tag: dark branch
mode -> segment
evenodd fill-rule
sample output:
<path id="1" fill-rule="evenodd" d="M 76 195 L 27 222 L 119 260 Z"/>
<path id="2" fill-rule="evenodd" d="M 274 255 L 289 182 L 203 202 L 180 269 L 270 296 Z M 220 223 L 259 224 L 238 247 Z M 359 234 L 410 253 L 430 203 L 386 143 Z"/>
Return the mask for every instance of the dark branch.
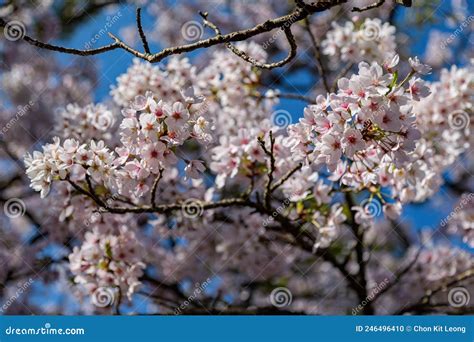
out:
<path id="1" fill-rule="evenodd" d="M 286 27 L 282 27 L 290 46 L 290 50 L 286 58 L 278 62 L 270 63 L 262 63 L 253 58 L 254 57 L 249 56 L 243 51 L 239 49 L 234 45 L 230 43 L 226 43 L 225 46 L 236 55 L 256 67 L 266 69 L 271 69 L 283 66 L 292 60 L 296 56 L 297 46 L 296 42 L 289 26 L 284 26 Z M 204 21 L 204 24 L 214 30 L 217 36 L 221 36 L 221 31 L 215 24 L 211 22 L 207 19 L 208 13 L 199 12 Z"/>
<path id="2" fill-rule="evenodd" d="M 266 21 L 251 28 L 233 32 L 223 35 L 219 34 L 208 39 L 204 39 L 193 43 L 166 48 L 155 54 L 146 53 L 142 53 L 129 46 L 111 33 L 108 34 L 116 42 L 96 49 L 82 50 L 71 48 L 67 48 L 42 42 L 26 35 L 22 39 L 30 44 L 41 48 L 75 55 L 88 56 L 97 54 L 119 48 L 123 49 L 137 57 L 152 63 L 157 63 L 170 56 L 223 44 L 227 44 L 232 42 L 243 41 L 263 33 L 269 32 L 275 29 L 283 29 L 289 41 L 291 49 L 288 56 L 285 60 L 275 63 L 280 66 L 291 60 L 294 56 L 296 44 L 292 35 L 290 27 L 295 23 L 317 12 L 322 12 L 336 6 L 347 2 L 347 0 L 325 0 L 309 4 L 305 4 L 300 1 L 297 8 L 288 14 L 271 20 Z M 0 19 L 0 27 L 5 27 L 7 23 L 4 19 Z M 274 63 L 261 66 L 274 67 Z M 243 58 L 250 58 L 241 56 Z"/>
<path id="3" fill-rule="evenodd" d="M 305 20 L 306 25 L 306 29 L 310 37 L 313 46 L 314 52 L 316 58 L 318 71 L 322 79 L 325 90 L 329 93 L 330 92 L 330 88 L 328 82 L 326 74 L 326 71 L 323 63 L 320 49 L 315 37 L 312 31 L 311 30 L 309 17 L 306 17 Z"/>
<path id="4" fill-rule="evenodd" d="M 385 3 L 385 0 L 379 0 L 367 6 L 359 8 L 360 7 L 355 7 L 351 10 L 354 12 L 361 12 L 376 8 L 380 7 L 381 6 Z"/>
<path id="5" fill-rule="evenodd" d="M 156 193 L 158 185 L 162 177 L 164 170 L 163 168 L 160 168 L 159 173 L 154 182 L 152 187 L 151 196 L 151 205 L 154 209 L 156 206 Z"/>
<path id="6" fill-rule="evenodd" d="M 433 289 L 426 291 L 424 296 L 417 302 L 407 307 L 402 308 L 395 314 L 400 315 L 406 313 L 422 310 L 424 308 L 429 307 L 433 304 L 430 303 L 432 297 L 438 293 L 447 289 L 457 284 L 474 276 L 474 268 L 471 268 L 453 277 L 446 282 Z"/>
<path id="7" fill-rule="evenodd" d="M 145 53 L 150 54 L 150 51 L 148 43 L 144 32 L 143 29 L 141 21 L 141 8 L 137 8 L 136 13 L 136 17 L 137 27 L 142 43 Z"/>

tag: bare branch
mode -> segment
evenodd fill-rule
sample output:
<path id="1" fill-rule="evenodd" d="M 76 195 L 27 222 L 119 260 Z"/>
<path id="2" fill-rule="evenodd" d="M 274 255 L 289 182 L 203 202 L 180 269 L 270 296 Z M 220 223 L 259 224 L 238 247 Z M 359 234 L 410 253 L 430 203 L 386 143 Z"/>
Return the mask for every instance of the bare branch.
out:
<path id="1" fill-rule="evenodd" d="M 121 48 L 129 52 L 135 56 L 142 59 L 147 60 L 149 55 L 145 53 L 142 53 L 138 51 L 126 44 L 116 36 L 109 32 L 108 35 L 116 42 L 113 44 L 116 44 Z"/>
<path id="2" fill-rule="evenodd" d="M 158 185 L 162 177 L 164 170 L 163 168 L 160 168 L 159 173 L 154 182 L 152 187 L 151 196 L 151 205 L 154 209 L 156 206 L 156 193 Z"/>
<path id="3" fill-rule="evenodd" d="M 266 208 L 270 208 L 271 187 L 273 180 L 273 174 L 275 170 L 274 144 L 275 140 L 272 131 L 269 132 L 270 142 L 270 149 L 267 149 L 265 143 L 263 139 L 259 138 L 258 141 L 263 150 L 270 160 L 270 167 L 267 173 L 268 179 L 265 187 L 264 196 L 264 203 Z"/>
<path id="4" fill-rule="evenodd" d="M 290 93 L 284 93 L 276 92 L 270 95 L 265 95 L 258 92 L 255 93 L 250 95 L 253 97 L 260 99 L 265 99 L 282 98 L 298 100 L 306 102 L 309 104 L 314 104 L 315 100 L 313 98 L 306 96 L 298 94 Z"/>
<path id="5" fill-rule="evenodd" d="M 300 163 L 292 169 L 283 176 L 282 177 L 281 179 L 274 183 L 274 184 L 271 189 L 272 193 L 274 191 L 282 185 L 296 172 L 302 168 L 303 164 L 301 163 Z"/>
<path id="6" fill-rule="evenodd" d="M 226 43 L 225 46 L 236 55 L 256 67 L 264 69 L 271 69 L 283 66 L 292 60 L 296 56 L 297 46 L 296 42 L 289 26 L 284 26 L 286 27 L 282 27 L 290 46 L 290 50 L 286 58 L 278 62 L 270 63 L 262 63 L 258 61 L 252 57 L 248 55 L 242 50 L 239 49 L 234 45 L 230 43 Z M 204 24 L 214 30 L 217 36 L 221 36 L 221 31 L 215 24 L 211 22 L 207 19 L 208 13 L 199 12 L 203 18 Z"/>
<path id="7" fill-rule="evenodd" d="M 365 233 L 363 228 L 355 221 L 354 215 L 351 208 L 355 206 L 353 198 L 350 193 L 345 193 L 345 199 L 349 209 L 350 216 L 350 226 L 356 240 L 355 249 L 356 259 L 359 266 L 359 271 L 356 277 L 358 280 L 357 285 L 354 289 L 358 296 L 360 302 L 365 301 L 368 296 L 367 281 L 367 261 L 365 258 L 365 252 L 364 237 Z M 374 309 L 372 301 L 366 301 L 367 303 L 363 308 L 363 314 L 374 314 Z"/>
<path id="8" fill-rule="evenodd" d="M 314 51 L 317 63 L 316 63 L 318 70 L 319 73 L 322 79 L 325 90 L 329 93 L 330 92 L 330 88 L 328 82 L 325 68 L 323 63 L 320 49 L 315 37 L 312 31 L 311 30 L 309 17 L 305 17 L 305 26 L 308 33 L 313 46 Z"/>
<path id="9" fill-rule="evenodd" d="M 352 10 L 354 12 L 361 12 L 376 8 L 380 7 L 381 6 L 385 3 L 385 0 L 379 0 L 367 6 L 359 8 L 360 7 L 353 7 Z"/>
<path id="10" fill-rule="evenodd" d="M 42 42 L 26 35 L 24 35 L 23 40 L 34 46 L 44 49 L 70 54 L 84 56 L 89 56 L 99 54 L 119 48 L 120 48 L 120 44 L 114 43 L 98 48 L 94 49 L 81 50 L 72 48 L 68 48 L 50 44 Z M 7 23 L 4 19 L 0 18 L 0 27 L 5 27 Z"/>
<path id="11" fill-rule="evenodd" d="M 144 32 L 143 29 L 141 21 L 141 8 L 137 8 L 136 11 L 136 17 L 137 27 L 142 43 L 144 49 L 146 54 L 150 54 L 150 51 L 148 43 Z"/>
<path id="12" fill-rule="evenodd" d="M 88 56 L 119 48 L 123 49 L 137 57 L 152 63 L 157 63 L 170 56 L 192 51 L 217 45 L 246 40 L 253 37 L 279 28 L 284 30 L 291 47 L 290 53 L 286 59 L 276 63 L 281 66 L 286 63 L 294 57 L 296 43 L 291 33 L 291 25 L 317 12 L 322 12 L 336 6 L 347 2 L 347 0 L 325 0 L 306 4 L 300 1 L 299 6 L 290 13 L 259 24 L 251 28 L 232 32 L 224 35 L 219 34 L 208 39 L 204 39 L 193 43 L 166 48 L 155 54 L 142 53 L 132 48 L 111 33 L 108 33 L 115 42 L 111 44 L 96 49 L 86 50 L 82 50 L 58 46 L 45 43 L 25 35 L 22 39 L 30 44 L 41 48 L 59 52 L 77 55 Z M 0 27 L 6 27 L 6 21 L 0 18 Z M 271 68 L 276 67 L 272 64 L 266 66 Z"/>
<path id="13" fill-rule="evenodd" d="M 225 45 L 235 54 L 244 60 L 250 63 L 256 67 L 264 69 L 271 69 L 283 66 L 292 60 L 296 55 L 297 49 L 297 45 L 294 37 L 292 33 L 290 27 L 286 28 L 283 28 L 286 37 L 290 47 L 290 50 L 287 56 L 282 60 L 277 62 L 271 63 L 263 63 L 259 62 L 252 57 L 247 55 L 244 51 L 238 49 L 229 43 Z"/>
<path id="14" fill-rule="evenodd" d="M 331 87 L 331 92 L 335 92 L 337 89 L 337 81 L 341 78 L 345 76 L 352 68 L 355 65 L 352 63 L 348 63 L 339 73 L 335 78 L 333 83 Z"/>

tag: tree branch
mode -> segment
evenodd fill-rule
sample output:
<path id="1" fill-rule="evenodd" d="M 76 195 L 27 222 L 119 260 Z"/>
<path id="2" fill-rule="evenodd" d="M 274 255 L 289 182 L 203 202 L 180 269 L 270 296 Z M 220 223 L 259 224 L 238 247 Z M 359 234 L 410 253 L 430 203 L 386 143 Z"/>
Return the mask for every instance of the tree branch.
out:
<path id="1" fill-rule="evenodd" d="M 432 297 L 438 293 L 447 289 L 461 282 L 474 276 L 474 268 L 471 268 L 455 276 L 448 281 L 431 290 L 427 290 L 424 296 L 417 302 L 407 307 L 401 309 L 394 314 L 399 315 L 410 312 L 416 311 L 422 309 L 431 305 L 430 301 Z"/>
<path id="2" fill-rule="evenodd" d="M 62 47 L 45 43 L 25 35 L 22 39 L 30 44 L 41 48 L 75 55 L 88 56 L 97 54 L 119 48 L 123 49 L 137 57 L 152 63 L 157 63 L 170 56 L 192 51 L 217 45 L 246 40 L 263 33 L 269 32 L 278 28 L 283 29 L 289 41 L 291 48 L 289 56 L 284 60 L 276 63 L 281 66 L 286 63 L 294 57 L 296 43 L 294 41 L 290 27 L 295 23 L 317 12 L 322 12 L 333 7 L 347 2 L 349 0 L 323 0 L 309 4 L 306 4 L 300 1 L 298 7 L 294 9 L 291 13 L 266 21 L 248 29 L 233 32 L 223 35 L 219 34 L 213 37 L 188 44 L 165 48 L 154 54 L 146 53 L 142 53 L 132 48 L 111 33 L 108 34 L 116 42 L 96 49 L 86 50 L 81 50 Z M 4 20 L 0 18 L 0 27 L 4 27 L 8 23 Z M 274 67 L 273 63 L 265 66 Z"/>
<path id="3" fill-rule="evenodd" d="M 72 48 L 68 48 L 42 42 L 27 35 L 24 35 L 22 39 L 28 43 L 34 46 L 44 49 L 70 54 L 84 56 L 89 56 L 98 54 L 102 53 L 119 48 L 121 47 L 116 43 L 109 44 L 99 48 L 82 50 Z M 7 24 L 7 21 L 0 17 L 0 27 L 4 28 Z"/>
<path id="4" fill-rule="evenodd" d="M 141 21 L 141 8 L 137 8 L 136 11 L 136 17 L 137 27 L 142 43 L 144 49 L 146 54 L 150 54 L 150 51 L 148 43 L 144 32 L 143 29 Z"/>
<path id="5" fill-rule="evenodd" d="M 359 8 L 360 7 L 353 7 L 352 10 L 354 12 L 361 12 L 376 8 L 380 7 L 381 6 L 385 3 L 385 0 L 379 0 L 367 6 Z"/>
<path id="6" fill-rule="evenodd" d="M 252 57 L 248 55 L 242 50 L 239 49 L 234 45 L 230 43 L 226 43 L 225 46 L 236 55 L 242 59 L 252 64 L 253 66 L 264 69 L 271 69 L 283 66 L 292 60 L 296 55 L 297 45 L 293 35 L 289 26 L 285 26 L 281 28 L 285 33 L 285 34 L 290 46 L 290 50 L 288 56 L 284 59 L 278 62 L 270 63 L 262 63 L 258 61 Z M 211 22 L 207 19 L 208 13 L 199 12 L 202 17 L 205 25 L 209 27 L 215 31 L 216 36 L 221 36 L 221 31 L 215 24 Z"/>
<path id="7" fill-rule="evenodd" d="M 279 188 L 282 185 L 296 172 L 302 168 L 303 164 L 301 163 L 300 163 L 299 164 L 288 172 L 281 178 L 276 182 L 274 184 L 271 189 L 272 192 Z"/>
<path id="8" fill-rule="evenodd" d="M 164 169 L 162 168 L 160 168 L 159 173 L 154 182 L 152 186 L 151 197 L 151 205 L 154 209 L 156 206 L 156 193 L 158 185 L 162 177 Z"/>
<path id="9" fill-rule="evenodd" d="M 306 102 L 309 104 L 313 104 L 316 102 L 313 98 L 306 96 L 298 94 L 290 93 L 275 93 L 271 95 L 267 95 L 261 94 L 257 92 L 258 93 L 251 94 L 251 96 L 260 99 L 265 99 L 282 98 L 298 100 Z"/>
<path id="10" fill-rule="evenodd" d="M 312 31 L 311 30 L 309 17 L 305 17 L 305 27 L 310 37 L 310 39 L 312 43 L 317 63 L 316 64 L 324 86 L 326 92 L 330 93 L 330 88 L 328 82 L 325 68 L 323 63 L 320 49 L 315 37 Z"/>
<path id="11" fill-rule="evenodd" d="M 265 187 L 264 196 L 264 203 L 266 208 L 270 208 L 271 187 L 273 180 L 273 174 L 275 170 L 274 144 L 275 140 L 272 131 L 269 132 L 270 142 L 270 150 L 267 149 L 265 143 L 263 139 L 259 138 L 258 141 L 263 150 L 270 160 L 270 167 L 267 173 L 268 179 Z"/>

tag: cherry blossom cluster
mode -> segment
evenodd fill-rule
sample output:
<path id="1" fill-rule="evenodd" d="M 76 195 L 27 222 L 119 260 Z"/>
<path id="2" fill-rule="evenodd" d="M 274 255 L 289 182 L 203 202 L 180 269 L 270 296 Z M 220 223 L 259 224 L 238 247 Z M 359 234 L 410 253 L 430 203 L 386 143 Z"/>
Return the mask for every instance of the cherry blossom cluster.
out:
<path id="1" fill-rule="evenodd" d="M 90 177 L 98 184 L 104 185 L 110 190 L 115 190 L 120 194 L 141 197 L 150 190 L 147 182 L 151 174 L 159 174 L 162 169 L 176 165 L 178 160 L 174 150 L 188 140 L 193 139 L 203 144 L 209 144 L 212 140 L 211 132 L 212 126 L 210 122 L 205 119 L 205 113 L 192 110 L 193 104 L 202 101 L 193 94 L 192 88 L 182 93 L 187 102 L 175 102 L 171 104 L 158 101 L 149 91 L 146 96 L 138 96 L 130 107 L 123 110 L 124 119 L 120 125 L 120 133 L 122 146 L 117 148 L 116 153 L 110 150 L 102 140 L 98 141 L 92 140 L 84 144 L 74 139 L 66 139 L 61 145 L 60 138 L 55 138 L 53 143 L 44 145 L 43 152 L 35 151 L 32 156 L 28 154 L 25 158 L 27 173 L 31 180 L 31 186 L 44 197 L 49 193 L 50 187 L 54 180 L 82 180 L 86 177 Z M 187 168 L 187 174 L 192 178 L 198 178 L 200 173 L 204 170 L 201 161 L 189 161 Z M 100 115 L 110 117 L 105 112 Z"/>
<path id="2" fill-rule="evenodd" d="M 53 143 L 44 145 L 42 152 L 34 151 L 33 155 L 27 154 L 25 157 L 26 172 L 31 181 L 31 187 L 36 191 L 40 192 L 42 199 L 49 194 L 53 181 L 64 180 L 71 176 L 75 179 L 84 178 L 86 169 L 88 174 L 96 181 L 103 181 L 110 184 L 111 180 L 111 171 L 113 166 L 114 156 L 112 152 L 106 147 L 103 141 L 97 142 L 93 140 L 88 144 L 84 144 L 80 145 L 79 142 L 73 139 L 66 139 L 61 145 L 60 138 L 54 137 Z"/>
<path id="3" fill-rule="evenodd" d="M 256 187 L 262 187 L 267 174 L 271 169 L 271 161 L 260 144 L 263 144 L 267 150 L 271 148 L 270 131 L 278 131 L 278 127 L 273 126 L 266 120 L 259 129 L 240 129 L 238 136 L 227 139 L 223 137 L 220 141 L 220 145 L 212 149 L 212 161 L 209 168 L 217 174 L 215 185 L 219 188 L 229 185 L 249 186 L 253 182 Z M 300 201 L 310 201 L 319 210 L 311 210 L 302 217 L 307 224 L 306 229 L 316 233 L 317 239 L 314 248 L 327 248 L 336 237 L 340 227 L 347 217 L 342 213 L 342 206 L 337 203 L 333 204 L 333 187 L 322 179 L 318 179 L 318 174 L 311 166 L 305 165 L 284 183 L 282 187 L 282 193 L 288 201 L 286 208 L 279 207 L 277 211 L 286 211 L 294 214 L 294 203 Z M 274 137 L 273 154 L 275 159 L 273 175 L 278 178 L 286 174 L 295 164 L 294 157 L 288 147 L 288 137 L 280 134 Z"/>
<path id="4" fill-rule="evenodd" d="M 196 75 L 196 68 L 190 64 L 187 58 L 172 57 L 166 65 L 160 68 L 149 63 L 143 62 L 138 59 L 134 59 L 132 65 L 126 70 L 128 71 L 117 78 L 117 85 L 112 87 L 110 94 L 116 104 L 122 107 L 127 107 L 135 100 L 136 96 L 143 95 L 149 90 L 158 98 L 173 101 L 183 100 L 181 94 L 181 90 L 186 88 L 194 82 Z"/>
<path id="5" fill-rule="evenodd" d="M 397 81 L 395 67 L 399 61 L 396 55 L 385 69 L 377 63 L 368 64 L 364 62 L 359 63 L 359 72 L 349 78 L 342 78 L 338 81 L 339 91 L 326 97 L 318 96 L 317 103 L 306 108 L 300 123 L 290 126 L 288 130 L 293 153 L 318 166 L 329 169 L 332 173 L 329 179 L 342 185 L 356 189 L 368 189 L 384 201 L 381 192 L 382 188 L 396 185 L 402 182 L 403 186 L 399 186 L 392 194 L 393 198 L 403 202 L 413 200 L 415 195 L 410 187 L 415 177 L 422 181 L 424 176 L 420 174 L 406 174 L 405 167 L 414 161 L 413 154 L 421 134 L 416 125 L 416 118 L 412 110 L 413 103 L 429 94 L 429 87 L 414 74 L 428 72 L 429 68 L 421 64 L 416 58 L 410 61 L 412 70 L 403 81 Z M 359 214 L 355 216 L 359 224 L 370 223 L 374 216 L 371 212 L 364 214 L 365 208 L 355 207 Z M 386 203 L 384 210 L 388 216 L 396 217 L 402 209 L 400 203 Z"/>
<path id="6" fill-rule="evenodd" d="M 215 123 L 215 127 L 219 132 L 235 134 L 239 128 L 250 127 L 252 122 L 263 119 L 277 101 L 276 98 L 270 99 L 262 99 L 254 96 L 258 91 L 261 82 L 260 77 L 260 72 L 228 50 L 215 50 L 210 57 L 205 67 L 199 70 L 194 66 L 192 66 L 187 58 L 172 57 L 166 65 L 161 68 L 135 59 L 132 66 L 122 75 L 117 80 L 117 86 L 112 88 L 111 95 L 116 103 L 120 106 L 126 106 L 138 96 L 150 91 L 158 98 L 170 101 L 185 101 L 181 93 L 182 90 L 192 86 L 198 94 L 204 96 L 205 101 L 202 105 L 202 111 L 208 113 Z M 265 62 L 268 54 L 258 45 L 254 43 L 241 42 L 235 45 L 241 50 L 245 52 L 259 62 Z"/>
<path id="7" fill-rule="evenodd" d="M 472 63 L 466 67 L 460 68 L 453 66 L 449 69 L 442 69 L 439 81 L 431 83 L 432 94 L 414 105 L 414 111 L 416 115 L 418 126 L 422 133 L 422 138 L 417 147 L 418 154 L 424 158 L 418 162 L 422 169 L 429 170 L 428 176 L 435 181 L 429 182 L 437 187 L 429 186 L 423 199 L 430 195 L 438 188 L 442 181 L 441 174 L 461 156 L 474 142 L 472 133 L 474 102 L 474 68 Z M 473 160 L 468 154 L 467 159 Z"/>
<path id="8" fill-rule="evenodd" d="M 208 120 L 206 112 L 202 111 L 201 106 L 202 98 L 195 96 L 192 87 L 182 94 L 186 102 L 176 102 L 169 104 L 157 99 L 148 91 L 146 97 L 138 96 L 132 107 L 123 111 L 125 117 L 120 126 L 121 130 L 120 134 L 123 147 L 117 149 L 119 156 L 119 163 L 124 164 L 123 168 L 115 172 L 119 180 L 119 194 L 131 194 L 140 197 L 150 189 L 146 183 L 150 174 L 159 174 L 160 170 L 175 166 L 178 161 L 175 151 L 177 146 L 183 145 L 186 141 L 193 140 L 205 146 L 211 143 L 213 139 L 212 135 L 213 123 Z M 186 168 L 186 173 L 191 178 L 200 178 L 199 174 L 206 169 L 200 160 L 190 160 Z M 194 110 L 197 104 L 199 109 Z"/>
<path id="9" fill-rule="evenodd" d="M 63 67 L 52 59 L 38 58 L 32 58 L 32 47 L 21 44 L 14 44 L 15 50 L 13 54 L 5 53 L 4 58 L 4 71 L 0 77 L 2 89 L 8 96 L 8 105 L 0 111 L 0 125 L 5 138 L 12 142 L 11 146 L 19 155 L 24 154 L 29 147 L 51 130 L 56 124 L 54 113 L 55 109 L 74 102 L 83 107 L 92 100 L 93 82 L 90 70 L 85 66 L 80 67 L 78 63 L 71 63 L 67 67 Z M 30 134 L 24 134 L 26 129 Z"/>
<path id="10" fill-rule="evenodd" d="M 70 268 L 75 277 L 73 282 L 83 285 L 88 292 L 93 295 L 97 290 L 102 288 L 115 289 L 119 290 L 121 294 L 126 295 L 130 300 L 132 295 L 141 283 L 138 279 L 142 276 L 145 265 L 142 261 L 141 248 L 134 233 L 126 228 L 126 226 L 121 226 L 115 234 L 111 233 L 101 232 L 97 230 L 86 232 L 83 244 L 79 247 L 74 247 L 73 251 L 69 256 Z"/>
<path id="11" fill-rule="evenodd" d="M 265 175 L 269 167 L 269 158 L 260 144 L 258 138 L 262 138 L 262 142 L 270 149 L 270 142 L 269 131 L 278 131 L 280 127 L 272 126 L 269 120 L 264 120 L 258 128 L 241 128 L 235 136 L 220 136 L 219 145 L 210 150 L 212 159 L 210 165 L 211 170 L 216 173 L 216 186 L 221 189 L 227 182 L 235 184 L 248 185 L 253 177 L 256 179 L 260 176 Z M 276 136 L 273 149 L 275 160 L 275 176 L 278 177 L 287 172 L 293 164 L 291 154 L 285 144 L 285 137 L 281 134 Z"/>
<path id="12" fill-rule="evenodd" d="M 272 90 L 262 98 L 254 95 L 260 95 L 261 77 L 261 71 L 257 69 L 228 50 L 216 50 L 211 57 L 210 63 L 198 74 L 197 87 L 208 100 L 208 111 L 214 116 L 218 133 L 237 135 L 240 128 L 254 128 L 254 122 L 259 122 L 267 118 L 273 107 L 278 101 L 277 97 L 272 97 Z M 268 57 L 267 52 L 258 44 L 251 42 L 236 43 L 236 47 L 259 62 L 264 63 Z"/>
<path id="13" fill-rule="evenodd" d="M 80 141 L 86 141 L 92 139 L 101 139 L 108 140 L 111 136 L 111 131 L 116 119 L 114 113 L 102 104 L 90 104 L 84 107 L 77 104 L 70 104 L 63 108 L 58 108 L 56 112 L 57 121 L 55 129 L 58 135 L 64 138 L 73 138 Z"/>
<path id="14" fill-rule="evenodd" d="M 352 21 L 347 21 L 343 26 L 336 22 L 332 22 L 332 30 L 328 31 L 326 39 L 322 41 L 323 53 L 329 56 L 334 56 L 345 62 L 357 63 L 363 61 L 374 61 L 382 63 L 390 59 L 396 54 L 395 32 L 396 28 L 388 23 L 383 23 L 379 18 L 367 18 L 363 20 L 354 17 Z"/>
<path id="15" fill-rule="evenodd" d="M 282 192 L 289 201 L 295 202 L 305 203 L 305 212 L 298 214 L 303 220 L 303 229 L 313 232 L 317 239 L 313 247 L 314 249 L 323 248 L 327 248 L 339 236 L 347 218 L 343 211 L 341 204 L 335 201 L 335 188 L 326 180 L 310 165 L 305 165 L 292 176 L 282 187 Z M 294 211 L 291 215 L 296 215 Z"/>
<path id="16" fill-rule="evenodd" d="M 265 216 L 257 214 L 252 214 L 250 209 L 246 209 L 239 212 L 232 213 L 228 216 L 230 220 L 230 224 L 226 224 L 219 228 L 219 234 L 216 239 L 215 251 L 216 267 L 220 268 L 219 263 L 225 263 L 229 268 L 238 270 L 241 275 L 242 280 L 263 280 L 280 274 L 289 271 L 293 257 L 280 253 L 285 246 L 278 243 L 265 243 L 265 234 L 268 233 L 262 224 Z M 238 222 L 241 224 L 234 224 Z"/>

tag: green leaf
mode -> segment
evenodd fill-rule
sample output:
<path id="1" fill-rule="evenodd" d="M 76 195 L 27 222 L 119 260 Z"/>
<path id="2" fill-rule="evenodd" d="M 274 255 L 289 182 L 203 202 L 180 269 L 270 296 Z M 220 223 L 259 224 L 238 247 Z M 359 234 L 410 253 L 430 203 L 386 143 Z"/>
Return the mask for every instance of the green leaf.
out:
<path id="1" fill-rule="evenodd" d="M 108 241 L 105 245 L 105 252 L 107 257 L 111 259 L 112 257 L 112 252 L 111 247 L 109 242 Z"/>

